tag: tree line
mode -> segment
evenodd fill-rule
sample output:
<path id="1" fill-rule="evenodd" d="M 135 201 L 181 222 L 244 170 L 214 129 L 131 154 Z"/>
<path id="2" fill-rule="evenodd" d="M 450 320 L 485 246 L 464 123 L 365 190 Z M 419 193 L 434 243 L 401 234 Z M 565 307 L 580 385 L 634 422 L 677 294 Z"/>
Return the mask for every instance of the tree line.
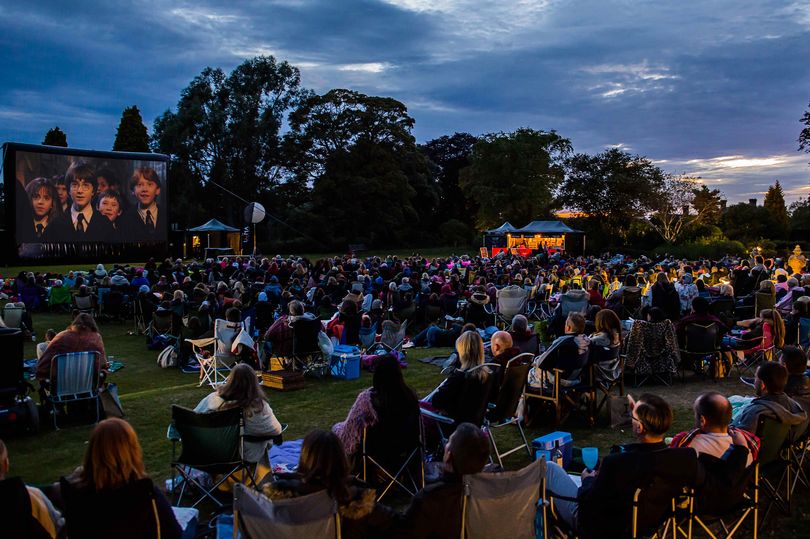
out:
<path id="1" fill-rule="evenodd" d="M 113 149 L 169 154 L 170 222 L 187 229 L 214 216 L 234 226 L 242 225 L 243 200 L 261 202 L 274 218 L 262 223 L 258 240 L 268 250 L 344 250 L 348 244 L 362 243 L 371 248 L 437 245 L 470 246 L 481 232 L 508 220 L 520 227 L 532 220 L 554 218 L 555 210 L 566 209 L 577 213 L 572 224 L 586 232 L 591 247 L 649 246 L 732 240 L 745 242 L 806 236 L 810 229 L 810 197 L 787 208 L 779 181 L 769 188 L 762 206 L 743 203 L 728 206 L 721 192 L 694 178 L 667 173 L 648 158 L 612 147 L 594 155 L 575 152 L 571 141 L 555 131 L 521 128 L 512 132 L 478 135 L 457 132 L 418 145 L 412 133 L 415 122 L 404 104 L 392 98 L 366 95 L 349 89 L 334 89 L 319 95 L 301 85 L 299 69 L 269 55 L 249 59 L 230 72 L 206 67 L 181 93 L 177 106 L 156 118 L 150 138 L 136 106 L 124 110 Z M 800 149 L 810 151 L 810 111 L 800 120 L 807 126 L 800 135 Z M 44 143 L 67 146 L 66 135 L 58 127 L 49 132 Z"/>

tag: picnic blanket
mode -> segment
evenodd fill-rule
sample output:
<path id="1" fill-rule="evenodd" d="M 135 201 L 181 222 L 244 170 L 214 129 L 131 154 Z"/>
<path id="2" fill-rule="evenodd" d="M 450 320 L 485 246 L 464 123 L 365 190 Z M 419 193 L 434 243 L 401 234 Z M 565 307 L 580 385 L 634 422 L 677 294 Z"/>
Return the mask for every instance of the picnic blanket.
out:
<path id="1" fill-rule="evenodd" d="M 37 359 L 28 359 L 24 361 L 24 367 L 25 375 L 27 380 L 34 380 L 36 371 Z M 113 360 L 109 362 L 109 367 L 108 372 L 113 373 L 118 371 L 125 367 L 125 364 L 121 361 Z"/>
<path id="2" fill-rule="evenodd" d="M 418 361 L 436 366 L 440 368 L 443 368 L 444 363 L 448 360 L 449 356 L 431 356 L 429 357 L 419 358 Z"/>
<path id="3" fill-rule="evenodd" d="M 303 439 L 285 441 L 280 445 L 272 445 L 269 451 L 269 458 L 273 473 L 285 473 L 294 471 L 297 468 L 300 456 Z"/>

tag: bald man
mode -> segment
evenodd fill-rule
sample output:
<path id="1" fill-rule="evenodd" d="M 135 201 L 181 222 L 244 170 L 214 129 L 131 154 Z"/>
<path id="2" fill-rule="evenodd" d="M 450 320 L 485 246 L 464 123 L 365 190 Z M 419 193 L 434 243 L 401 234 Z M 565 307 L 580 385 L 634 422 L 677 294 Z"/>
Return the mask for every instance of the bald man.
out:
<path id="1" fill-rule="evenodd" d="M 750 466 L 754 459 L 756 447 L 751 433 L 730 426 L 732 418 L 732 407 L 726 396 L 714 391 L 709 391 L 699 395 L 694 403 L 695 427 L 692 431 L 680 433 L 674 437 L 671 443 L 670 447 L 691 447 L 701 454 L 707 454 L 717 458 L 723 458 L 734 444 L 732 435 L 737 431 L 745 437 L 749 451 L 746 465 Z"/>
<path id="2" fill-rule="evenodd" d="M 520 354 L 520 348 L 513 346 L 513 338 L 507 331 L 497 331 L 492 335 L 491 340 L 492 361 L 499 364 L 504 368 L 505 368 L 509 360 Z"/>

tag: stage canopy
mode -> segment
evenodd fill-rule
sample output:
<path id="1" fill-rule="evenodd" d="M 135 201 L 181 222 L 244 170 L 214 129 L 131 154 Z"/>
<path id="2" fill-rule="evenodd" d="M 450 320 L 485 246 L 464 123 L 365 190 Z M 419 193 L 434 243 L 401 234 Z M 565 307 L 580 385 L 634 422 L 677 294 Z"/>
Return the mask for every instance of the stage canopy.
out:
<path id="1" fill-rule="evenodd" d="M 212 219 L 202 225 L 189 229 L 189 232 L 240 232 L 240 229 L 236 228 L 226 225 L 218 220 L 216 219 Z"/>
<path id="2" fill-rule="evenodd" d="M 502 234 L 514 232 L 517 229 L 507 221 L 500 226 L 496 228 L 492 229 L 486 231 L 486 233 L 491 234 Z"/>

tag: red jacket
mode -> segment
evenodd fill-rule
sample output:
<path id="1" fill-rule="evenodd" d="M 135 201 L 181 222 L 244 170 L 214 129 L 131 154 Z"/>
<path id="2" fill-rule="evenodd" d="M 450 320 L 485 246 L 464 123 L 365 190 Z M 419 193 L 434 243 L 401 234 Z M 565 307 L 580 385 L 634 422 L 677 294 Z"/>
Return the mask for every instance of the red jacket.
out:
<path id="1" fill-rule="evenodd" d="M 596 289 L 592 289 L 588 291 L 589 297 L 589 305 L 597 305 L 601 308 L 605 308 L 605 301 L 601 293 Z"/>
<path id="2" fill-rule="evenodd" d="M 36 374 L 37 379 L 42 380 L 50 378 L 51 363 L 53 358 L 58 355 L 72 352 L 99 351 L 96 366 L 97 373 L 108 366 L 106 354 L 101 334 L 91 331 L 76 331 L 68 329 L 55 336 L 37 363 Z"/>

